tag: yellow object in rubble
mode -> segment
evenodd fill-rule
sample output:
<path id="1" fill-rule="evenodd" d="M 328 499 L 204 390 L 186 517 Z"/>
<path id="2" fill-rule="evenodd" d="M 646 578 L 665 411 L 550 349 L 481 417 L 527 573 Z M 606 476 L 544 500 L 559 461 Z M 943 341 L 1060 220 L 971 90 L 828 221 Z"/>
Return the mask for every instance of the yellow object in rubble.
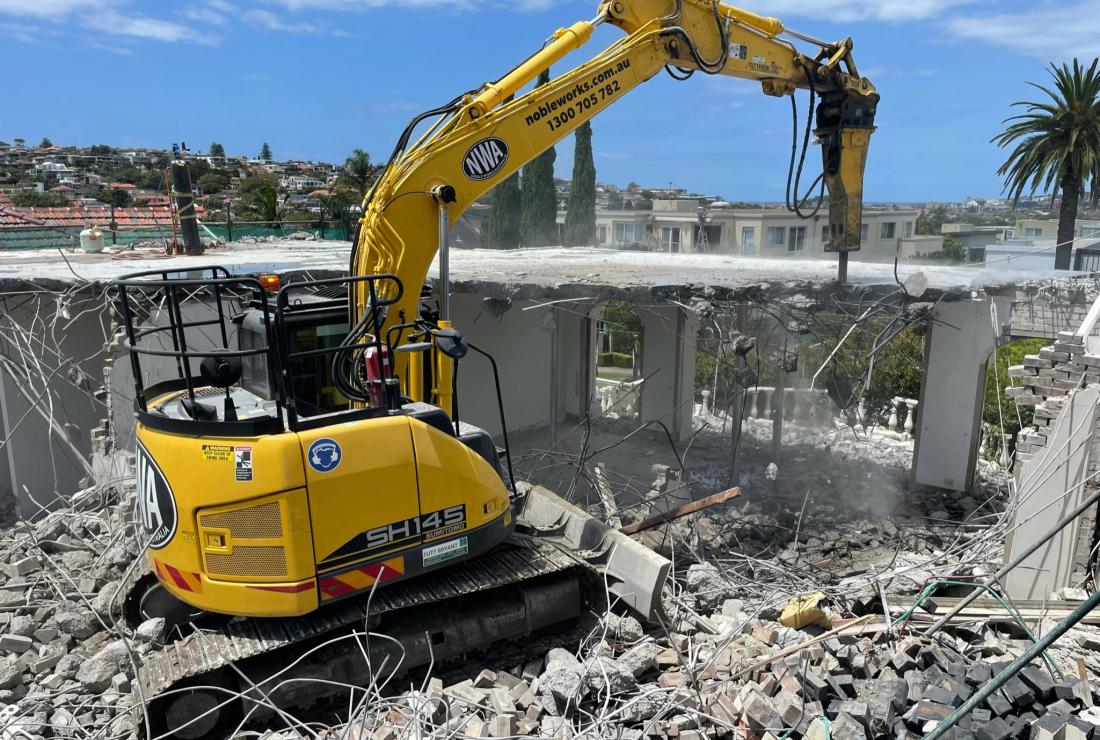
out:
<path id="1" fill-rule="evenodd" d="M 818 592 L 812 594 L 795 597 L 788 604 L 780 616 L 780 624 L 795 629 L 802 629 L 807 626 L 814 625 L 823 625 L 827 623 L 827 618 L 824 612 L 819 608 L 819 604 L 826 598 L 824 593 Z"/>

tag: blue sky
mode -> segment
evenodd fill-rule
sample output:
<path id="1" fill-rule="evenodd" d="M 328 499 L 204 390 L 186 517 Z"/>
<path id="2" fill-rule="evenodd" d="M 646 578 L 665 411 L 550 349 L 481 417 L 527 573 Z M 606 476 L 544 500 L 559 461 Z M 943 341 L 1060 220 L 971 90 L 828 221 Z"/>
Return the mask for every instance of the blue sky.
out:
<path id="1" fill-rule="evenodd" d="M 341 160 L 356 146 L 383 160 L 409 117 L 502 74 L 538 46 L 556 28 L 594 15 L 595 0 L 187 0 L 0 0 L 0 68 L 5 69 L 4 102 L 0 106 L 0 139 L 50 137 L 59 144 L 167 147 L 180 139 L 201 150 L 216 139 L 231 153 L 255 155 L 266 140 L 278 158 Z M 988 143 L 1015 100 L 1039 97 L 1025 82 L 1045 80 L 1047 61 L 1100 55 L 1100 3 L 1095 0 L 779 0 L 744 3 L 747 8 L 783 19 L 787 26 L 823 39 L 854 38 L 861 72 L 874 80 L 883 97 L 869 165 L 866 197 L 870 201 L 958 200 L 968 195 L 997 196 L 1002 187 L 994 172 L 1004 156 Z M 599 181 L 682 187 L 745 200 L 781 200 L 790 146 L 790 106 L 741 81 L 699 75 L 685 83 L 659 76 L 593 121 Z M 571 67 L 612 42 L 621 32 L 605 26 L 589 46 L 565 60 Z M 558 175 L 570 176 L 571 139 L 558 146 Z"/>

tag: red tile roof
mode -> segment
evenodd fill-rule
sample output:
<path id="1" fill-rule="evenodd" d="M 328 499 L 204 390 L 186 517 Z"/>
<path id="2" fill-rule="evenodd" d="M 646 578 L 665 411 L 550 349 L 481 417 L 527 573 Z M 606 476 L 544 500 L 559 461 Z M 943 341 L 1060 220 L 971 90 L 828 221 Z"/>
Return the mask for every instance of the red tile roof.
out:
<path id="1" fill-rule="evenodd" d="M 0 227 L 27 227 L 44 226 L 83 227 L 90 224 L 109 225 L 111 218 L 110 208 L 106 206 L 75 207 L 51 207 L 13 208 L 9 201 L 0 201 Z M 155 206 L 146 208 L 115 208 L 115 220 L 120 229 L 151 227 L 170 227 L 172 220 L 172 212 L 168 206 Z M 197 211 L 200 218 L 204 215 L 204 209 L 197 205 Z"/>

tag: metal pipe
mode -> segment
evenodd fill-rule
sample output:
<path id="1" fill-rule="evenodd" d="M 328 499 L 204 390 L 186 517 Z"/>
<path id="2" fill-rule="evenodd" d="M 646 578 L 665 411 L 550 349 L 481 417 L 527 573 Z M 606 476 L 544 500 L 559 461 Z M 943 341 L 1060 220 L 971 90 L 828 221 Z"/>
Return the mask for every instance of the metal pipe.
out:
<path id="1" fill-rule="evenodd" d="M 996 573 L 985 580 L 961 601 L 925 631 L 924 635 L 930 637 L 940 630 L 947 622 L 974 601 L 983 593 L 985 587 L 992 586 L 1022 563 L 1088 509 L 1100 500 L 1100 488 L 1063 518 L 1048 532 L 1005 565 Z"/>
<path id="2" fill-rule="evenodd" d="M 830 43 L 809 35 L 788 28 L 784 28 L 783 33 L 806 42 L 825 48 L 830 46 Z"/>
<path id="3" fill-rule="evenodd" d="M 550 395 L 549 429 L 551 441 L 551 449 L 555 449 L 558 441 L 559 397 L 558 391 L 559 375 L 558 364 L 560 360 L 559 351 L 559 318 L 556 307 L 550 308 L 552 324 L 550 331 Z"/>
<path id="4" fill-rule="evenodd" d="M 441 321 L 451 321 L 450 304 L 449 233 L 449 205 L 456 202 L 457 194 L 453 186 L 443 185 L 433 188 L 432 195 L 439 207 L 439 221 L 438 225 L 439 241 L 440 318 Z"/>
<path id="5" fill-rule="evenodd" d="M 1068 616 L 990 681 L 985 684 L 967 701 L 950 715 L 933 730 L 924 736 L 921 740 L 936 740 L 945 735 L 947 731 L 973 710 L 979 706 L 993 693 L 1030 663 L 1069 630 L 1100 605 L 1100 591 L 1096 591 L 1087 601 L 1083 602 Z"/>
<path id="6" fill-rule="evenodd" d="M 439 254 L 440 304 L 440 319 L 449 321 L 451 317 L 450 304 L 450 280 L 449 257 L 449 218 L 448 207 L 442 203 L 439 208 Z"/>
<path id="7" fill-rule="evenodd" d="M 744 413 L 747 393 L 747 389 L 735 380 L 734 385 L 733 397 L 729 409 L 729 417 L 731 425 L 731 434 L 730 441 L 731 451 L 730 455 L 729 476 L 727 486 L 734 489 L 740 482 L 739 459 L 739 450 L 741 441 Z M 739 355 L 736 361 L 739 370 L 745 362 L 743 357 Z"/>

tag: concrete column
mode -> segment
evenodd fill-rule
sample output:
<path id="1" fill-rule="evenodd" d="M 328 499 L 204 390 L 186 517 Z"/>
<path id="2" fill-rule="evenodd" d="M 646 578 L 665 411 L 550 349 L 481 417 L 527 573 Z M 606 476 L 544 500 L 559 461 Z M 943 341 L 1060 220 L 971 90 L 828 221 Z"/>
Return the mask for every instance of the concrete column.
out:
<path id="1" fill-rule="evenodd" d="M 14 511 L 17 507 L 18 479 L 13 440 L 9 439 L 10 427 L 9 415 L 6 396 L 7 372 L 4 368 L 0 366 L 0 442 L 5 443 L 0 453 L 0 512 Z"/>
<path id="2" fill-rule="evenodd" d="M 517 301 L 497 320 L 485 312 L 482 297 L 463 293 L 452 295 L 452 309 L 455 325 L 471 342 L 494 356 L 499 365 L 506 417 L 511 432 L 549 425 L 555 380 L 560 432 L 568 431 L 566 422 L 584 415 L 595 383 L 594 323 L 585 313 L 592 305 L 584 303 L 569 303 L 547 308 L 531 302 Z M 461 418 L 499 436 L 500 426 L 494 384 L 488 362 L 472 353 L 461 364 L 459 376 Z M 555 333 L 557 337 L 557 353 L 551 352 Z"/>
<path id="3" fill-rule="evenodd" d="M 661 306 L 638 309 L 643 327 L 641 367 L 643 377 L 647 378 L 641 393 L 641 419 L 646 422 L 660 419 L 668 426 L 676 440 L 688 439 L 692 432 L 696 343 L 699 325 L 698 319 L 694 314 L 678 307 Z"/>
<path id="4" fill-rule="evenodd" d="M 564 419 L 580 419 L 587 413 L 594 398 L 596 371 L 596 321 L 588 314 L 592 309 L 591 303 L 570 303 L 560 305 L 557 311 L 558 335 L 558 410 Z"/>
<path id="5" fill-rule="evenodd" d="M 926 341 L 924 375 L 916 425 L 917 435 L 914 455 L 913 476 L 915 485 L 962 491 L 971 488 L 977 457 L 987 366 L 1000 334 L 1000 322 L 1009 317 L 1009 299 L 983 297 L 979 299 L 940 303 L 934 311 L 934 321 Z M 996 308 L 997 323 L 995 327 L 991 305 Z"/>
<path id="6" fill-rule="evenodd" d="M 505 410 L 510 432 L 545 426 L 549 423 L 551 335 L 543 325 L 548 309 L 523 311 L 530 303 L 517 301 L 498 320 L 485 313 L 482 297 L 460 293 L 452 295 L 452 313 L 455 326 L 471 342 L 492 355 L 498 362 Z M 501 432 L 494 384 L 489 363 L 472 352 L 460 365 L 459 378 L 460 408 L 462 419 L 485 429 L 495 436 Z"/>

